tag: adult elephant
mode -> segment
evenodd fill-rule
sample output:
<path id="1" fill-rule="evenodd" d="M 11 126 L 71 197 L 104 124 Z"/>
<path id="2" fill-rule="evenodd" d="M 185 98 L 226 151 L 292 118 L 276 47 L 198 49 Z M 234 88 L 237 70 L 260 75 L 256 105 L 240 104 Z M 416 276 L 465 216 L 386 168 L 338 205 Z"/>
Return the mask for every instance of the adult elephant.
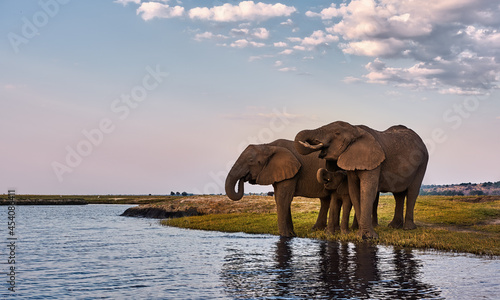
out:
<path id="1" fill-rule="evenodd" d="M 421 138 L 413 131 L 404 126 L 394 126 L 382 132 L 375 130 L 363 125 L 354 126 L 345 122 L 337 121 L 313 130 L 304 130 L 298 133 L 295 138 L 295 146 L 298 152 L 306 156 L 313 152 L 320 151 L 319 157 L 336 163 L 342 169 L 347 171 L 350 197 L 357 215 L 360 228 L 358 234 L 364 238 L 378 238 L 377 233 L 373 230 L 371 214 L 377 192 L 392 192 L 396 200 L 396 204 L 394 217 L 389 226 L 397 228 L 412 229 L 416 228 L 414 221 L 414 207 L 426 169 L 428 160 L 428 152 Z M 406 214 L 403 222 L 404 199 L 406 198 Z"/>
<path id="2" fill-rule="evenodd" d="M 321 202 L 320 211 L 314 229 L 324 229 L 327 224 L 327 216 L 330 203 L 331 192 L 316 180 L 317 169 L 326 167 L 326 161 L 318 158 L 316 154 L 301 156 L 294 147 L 294 141 L 280 139 L 268 144 L 249 145 L 240 155 L 227 176 L 225 183 L 226 195 L 233 200 L 240 200 L 244 193 L 244 182 L 248 181 L 250 184 L 273 185 L 278 217 L 278 226 L 280 235 L 287 237 L 295 236 L 291 214 L 291 203 L 294 196 L 300 196 L 312 198 L 320 198 Z M 237 184 L 238 190 L 234 191 Z"/>
<path id="3" fill-rule="evenodd" d="M 330 212 L 327 227 L 327 232 L 332 234 L 340 229 L 342 233 L 346 234 L 349 230 L 349 220 L 352 203 L 350 197 L 346 171 L 342 170 L 332 171 L 322 168 L 317 171 L 317 180 L 327 189 L 332 191 L 330 206 Z M 379 200 L 379 193 L 377 193 L 372 212 L 372 223 L 374 227 L 378 225 L 378 221 L 377 208 Z M 353 222 L 352 229 L 354 230 L 359 228 L 356 216 L 355 215 Z M 340 213 L 342 209 L 342 217 L 340 220 Z"/>

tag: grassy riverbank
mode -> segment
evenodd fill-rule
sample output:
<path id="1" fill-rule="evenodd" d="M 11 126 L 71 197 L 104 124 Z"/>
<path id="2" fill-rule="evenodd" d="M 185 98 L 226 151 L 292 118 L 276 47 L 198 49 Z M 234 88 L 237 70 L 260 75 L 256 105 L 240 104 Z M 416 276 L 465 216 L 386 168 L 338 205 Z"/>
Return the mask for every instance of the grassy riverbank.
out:
<path id="1" fill-rule="evenodd" d="M 379 239 L 371 242 L 378 244 L 469 253 L 484 255 L 500 256 L 500 196 L 449 197 L 441 196 L 421 196 L 417 201 L 415 212 L 415 221 L 418 226 L 416 230 L 407 231 L 388 228 L 387 224 L 392 220 L 394 207 L 394 200 L 392 196 L 382 196 L 379 205 L 379 226 L 375 229 L 379 234 Z M 263 233 L 277 235 L 277 217 L 274 207 L 274 198 L 267 197 L 248 196 L 237 202 L 233 202 L 222 196 L 205 196 L 199 203 L 208 209 L 212 207 L 211 212 L 205 215 L 163 220 L 164 225 L 195 229 L 229 232 Z M 300 237 L 357 242 L 362 242 L 353 232 L 347 235 L 327 235 L 321 231 L 314 232 L 310 229 L 315 223 L 320 204 L 317 199 L 299 198 L 294 199 L 292 206 L 292 215 L 296 233 Z M 195 198 L 190 200 L 184 199 L 184 205 L 197 202 Z M 351 223 L 353 217 L 351 212 Z M 165 204 L 156 204 L 160 206 Z"/>

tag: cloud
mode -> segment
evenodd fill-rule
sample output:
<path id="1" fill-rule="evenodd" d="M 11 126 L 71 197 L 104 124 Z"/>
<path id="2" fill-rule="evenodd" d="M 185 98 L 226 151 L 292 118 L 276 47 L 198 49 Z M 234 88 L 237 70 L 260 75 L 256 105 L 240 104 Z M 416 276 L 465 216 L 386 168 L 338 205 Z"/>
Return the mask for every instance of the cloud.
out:
<path id="1" fill-rule="evenodd" d="M 260 48 L 260 47 L 264 47 L 266 45 L 263 43 L 259 43 L 251 41 L 249 41 L 245 39 L 240 39 L 230 44 L 230 47 L 237 48 L 255 47 Z"/>
<path id="2" fill-rule="evenodd" d="M 221 40 L 228 39 L 228 37 L 221 34 L 214 34 L 211 32 L 203 32 L 205 33 L 200 33 L 195 35 L 194 39 L 198 41 L 207 40 Z"/>
<path id="3" fill-rule="evenodd" d="M 310 36 L 302 38 L 298 37 L 289 37 L 288 40 L 293 43 L 299 43 L 293 47 L 294 50 L 305 51 L 309 51 L 314 50 L 323 45 L 327 46 L 331 42 L 336 42 L 340 39 L 338 37 L 330 34 L 326 34 L 323 30 L 315 30 Z"/>
<path id="4" fill-rule="evenodd" d="M 272 46 L 279 48 L 287 47 L 288 45 L 287 43 L 283 42 L 277 42 L 272 44 L 274 45 Z"/>
<path id="5" fill-rule="evenodd" d="M 190 10 L 188 14 L 191 19 L 196 19 L 220 22 L 251 21 L 260 20 L 266 20 L 275 17 L 289 16 L 297 10 L 294 7 L 285 5 L 280 3 L 274 4 L 268 4 L 260 2 L 255 4 L 253 1 L 242 1 L 237 5 L 233 5 L 229 3 L 226 3 L 221 6 L 215 6 L 211 8 L 203 7 L 197 7 Z"/>
<path id="6" fill-rule="evenodd" d="M 305 14 L 306 16 L 311 17 L 319 17 L 324 20 L 331 19 L 334 17 L 337 17 L 339 14 L 339 9 L 336 8 L 336 4 L 334 3 L 332 3 L 330 7 L 322 10 L 320 13 L 315 13 L 311 11 L 307 11 Z"/>
<path id="7" fill-rule="evenodd" d="M 278 54 L 283 55 L 289 55 L 293 53 L 293 50 L 291 49 L 287 49 L 282 51 Z"/>
<path id="8" fill-rule="evenodd" d="M 249 58 L 249 62 L 251 62 L 257 60 L 261 60 L 266 58 L 270 58 L 274 57 L 274 55 L 266 54 L 262 55 L 256 56 L 252 56 Z"/>
<path id="9" fill-rule="evenodd" d="M 269 31 L 265 28 L 260 27 L 262 28 L 256 28 L 252 30 L 251 30 L 247 28 L 238 28 L 232 29 L 230 30 L 230 34 L 234 36 L 246 37 L 247 36 L 252 38 L 263 39 L 268 39 L 269 37 Z"/>
<path id="10" fill-rule="evenodd" d="M 278 71 L 283 72 L 293 72 L 297 71 L 297 68 L 295 67 L 286 67 L 278 69 Z"/>
<path id="11" fill-rule="evenodd" d="M 317 46 L 324 44 L 328 45 L 328 43 L 332 42 L 336 42 L 340 39 L 339 38 L 330 34 L 326 34 L 322 31 L 321 30 L 317 30 L 312 33 L 310 37 L 306 37 L 301 41 L 301 45 L 309 49 L 311 49 Z"/>
<path id="12" fill-rule="evenodd" d="M 167 18 L 180 17 L 184 15 L 184 8 L 180 6 L 170 7 L 169 5 L 156 2 L 145 2 L 136 10 L 137 15 L 141 14 L 142 19 L 146 21 L 150 20 L 154 18 Z"/>
<path id="13" fill-rule="evenodd" d="M 253 31 L 252 35 L 256 38 L 263 39 L 268 39 L 269 37 L 269 31 L 265 28 L 257 28 Z"/>
<path id="14" fill-rule="evenodd" d="M 405 44 L 404 42 L 393 38 L 388 39 L 380 40 L 363 40 L 363 41 L 347 43 L 347 44 L 342 43 L 338 46 L 343 50 L 344 53 L 353 55 L 364 56 L 374 56 L 372 57 L 382 56 L 383 57 L 392 56 L 400 52 L 404 48 Z"/>
<path id="15" fill-rule="evenodd" d="M 348 76 L 346 77 L 341 81 L 347 84 L 357 83 L 361 81 L 362 81 L 362 79 L 350 76 Z"/>
<path id="16" fill-rule="evenodd" d="M 116 0 L 112 2 L 115 3 L 122 4 L 124 6 L 128 5 L 128 3 L 132 3 L 139 4 L 141 3 L 141 0 Z"/>
<path id="17" fill-rule="evenodd" d="M 376 58 L 367 68 L 369 72 L 365 77 L 371 83 L 402 85 L 413 88 L 437 90 L 441 93 L 466 94 L 484 93 L 487 89 L 499 88 L 500 72 L 500 33 L 498 29 L 500 22 L 500 7 L 496 1 L 480 0 L 452 0 L 430 1 L 403 0 L 399 1 L 387 0 L 353 0 L 339 5 L 334 4 L 318 12 L 307 11 L 305 16 L 327 20 L 334 20 L 334 25 L 327 25 L 326 32 L 342 37 L 338 47 L 346 54 Z M 387 66 L 394 59 L 402 59 L 415 62 L 406 68 Z M 373 69 L 381 63 L 380 57 L 385 60 L 383 69 Z"/>

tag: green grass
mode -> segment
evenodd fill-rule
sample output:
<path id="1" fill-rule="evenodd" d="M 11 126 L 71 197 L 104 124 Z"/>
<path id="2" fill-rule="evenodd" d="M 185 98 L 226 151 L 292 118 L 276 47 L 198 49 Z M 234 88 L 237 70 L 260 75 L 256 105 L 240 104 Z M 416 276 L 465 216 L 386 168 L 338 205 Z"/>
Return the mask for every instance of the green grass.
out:
<path id="1" fill-rule="evenodd" d="M 471 199 L 467 197 L 421 196 L 417 201 L 415 212 L 415 220 L 419 228 L 409 231 L 390 228 L 386 226 L 392 219 L 394 211 L 394 200 L 392 196 L 384 196 L 380 198 L 379 211 L 379 225 L 376 229 L 380 239 L 369 241 L 376 244 L 459 252 L 493 256 L 500 256 L 500 225 L 494 225 L 493 221 L 500 219 L 500 197 L 495 198 L 487 197 Z M 235 213 L 231 214 L 216 214 L 167 220 L 161 221 L 165 225 L 196 229 L 229 232 L 240 232 L 278 235 L 276 213 Z M 292 213 L 295 231 L 299 237 L 356 242 L 362 242 L 355 233 L 328 235 L 321 231 L 315 232 L 311 229 L 317 219 L 317 210 L 295 212 L 292 204 Z M 351 222 L 352 224 L 353 213 L 351 213 Z"/>

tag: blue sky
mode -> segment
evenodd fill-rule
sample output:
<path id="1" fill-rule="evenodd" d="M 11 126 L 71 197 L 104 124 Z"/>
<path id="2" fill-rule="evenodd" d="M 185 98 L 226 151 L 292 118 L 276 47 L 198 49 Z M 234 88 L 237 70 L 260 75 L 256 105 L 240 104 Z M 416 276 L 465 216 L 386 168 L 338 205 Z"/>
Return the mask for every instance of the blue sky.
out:
<path id="1" fill-rule="evenodd" d="M 500 181 L 500 133 L 500 107 L 498 90 L 500 79 L 500 7 L 495 1 L 394 1 L 384 0 L 259 2 L 255 1 L 71 1 L 65 0 L 15 1 L 0 2 L 0 154 L 0 189 L 16 188 L 18 193 L 45 194 L 161 194 L 173 192 L 222 193 L 225 175 L 244 147 L 251 143 L 265 143 L 280 138 L 293 139 L 298 131 L 341 120 L 383 130 L 397 123 L 413 128 L 425 141 L 432 153 L 424 184 Z M 269 191 L 272 187 L 247 186 L 246 191 Z"/>

